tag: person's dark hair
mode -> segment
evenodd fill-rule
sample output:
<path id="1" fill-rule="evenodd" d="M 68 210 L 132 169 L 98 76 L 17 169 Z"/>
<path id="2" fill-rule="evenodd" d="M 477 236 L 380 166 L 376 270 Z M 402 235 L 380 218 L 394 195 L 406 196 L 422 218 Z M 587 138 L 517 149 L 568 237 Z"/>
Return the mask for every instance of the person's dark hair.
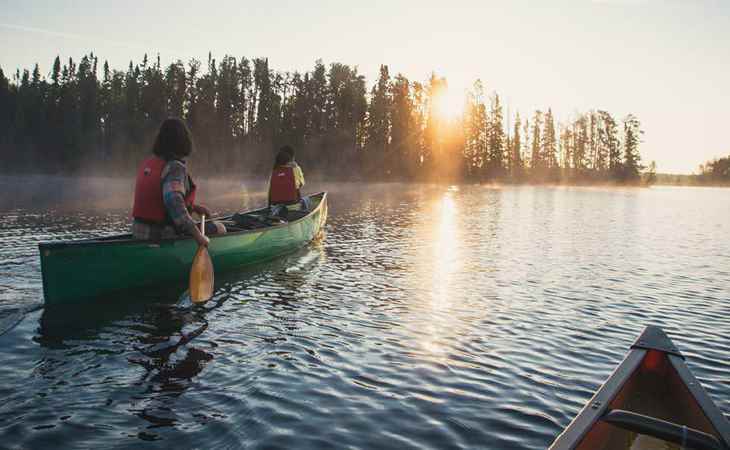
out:
<path id="1" fill-rule="evenodd" d="M 178 118 L 167 118 L 161 125 L 153 147 L 153 153 L 158 156 L 166 160 L 170 160 L 182 158 L 189 156 L 192 152 L 193 148 L 193 142 L 191 133 L 185 123 L 185 122 Z"/>
<path id="2" fill-rule="evenodd" d="M 282 149 L 277 154 L 275 159 L 274 168 L 281 166 L 283 166 L 291 162 L 292 160 L 292 155 Z"/>
<path id="3" fill-rule="evenodd" d="M 288 145 L 285 145 L 280 148 L 280 152 L 284 152 L 289 154 L 291 156 L 292 160 L 295 158 L 295 151 L 292 147 Z"/>

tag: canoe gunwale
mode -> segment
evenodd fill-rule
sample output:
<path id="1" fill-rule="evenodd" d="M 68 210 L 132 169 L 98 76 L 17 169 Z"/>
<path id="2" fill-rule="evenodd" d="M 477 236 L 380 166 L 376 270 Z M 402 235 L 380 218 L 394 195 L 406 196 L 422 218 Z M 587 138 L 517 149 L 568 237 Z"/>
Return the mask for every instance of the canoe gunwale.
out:
<path id="1" fill-rule="evenodd" d="M 649 351 L 659 351 L 665 355 L 694 400 L 719 436 L 723 449 L 730 449 L 730 425 L 722 413 L 706 392 L 687 366 L 681 353 L 660 327 L 654 326 L 647 326 L 631 347 L 627 355 L 604 383 L 571 422 L 555 440 L 549 448 L 551 450 L 573 450 L 579 446 L 593 428 L 604 416 L 608 411 L 609 406 L 624 385 L 631 377 Z"/>
<path id="2" fill-rule="evenodd" d="M 670 362 L 687 389 L 697 402 L 702 411 L 720 436 L 726 448 L 730 448 L 730 424 L 712 400 L 696 378 L 691 372 L 682 358 L 680 358 L 675 355 L 667 355 Z"/>
<path id="3" fill-rule="evenodd" d="M 40 250 L 55 250 L 67 247 L 99 246 L 112 245 L 136 245 L 146 243 L 152 245 L 159 245 L 160 243 L 173 242 L 188 240 L 192 240 L 192 236 L 178 236 L 153 242 L 146 240 L 133 238 L 131 232 L 122 234 L 108 236 L 101 238 L 94 238 L 70 241 L 46 242 L 40 242 L 38 245 Z M 303 221 L 310 219 L 314 214 L 318 213 L 326 202 L 327 192 L 318 192 L 307 197 L 321 197 L 321 199 L 316 207 L 306 215 L 293 221 L 256 229 L 235 231 L 223 234 L 208 236 L 211 241 L 231 236 L 239 236 L 252 233 L 259 233 L 280 228 L 285 228 Z M 241 215 L 251 214 L 264 211 L 269 208 L 258 208 L 240 213 Z M 211 219 L 212 220 L 228 220 L 234 216 L 230 215 Z"/>
<path id="4" fill-rule="evenodd" d="M 552 450 L 573 450 L 582 440 L 607 411 L 611 401 L 621 389 L 641 363 L 647 351 L 639 348 L 630 350 L 627 356 L 616 368 L 609 377 L 568 426 L 556 439 L 548 449 Z"/>

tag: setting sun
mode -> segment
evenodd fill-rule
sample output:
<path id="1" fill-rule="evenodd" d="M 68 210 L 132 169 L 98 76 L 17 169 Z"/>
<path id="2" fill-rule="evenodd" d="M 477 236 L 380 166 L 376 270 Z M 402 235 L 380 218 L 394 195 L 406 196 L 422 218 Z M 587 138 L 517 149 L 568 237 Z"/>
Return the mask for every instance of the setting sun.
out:
<path id="1" fill-rule="evenodd" d="M 463 115 L 465 108 L 465 96 L 456 90 L 451 90 L 446 87 L 439 90 L 434 96 L 433 103 L 433 107 L 436 114 L 439 117 L 446 120 L 451 120 L 459 118 Z"/>

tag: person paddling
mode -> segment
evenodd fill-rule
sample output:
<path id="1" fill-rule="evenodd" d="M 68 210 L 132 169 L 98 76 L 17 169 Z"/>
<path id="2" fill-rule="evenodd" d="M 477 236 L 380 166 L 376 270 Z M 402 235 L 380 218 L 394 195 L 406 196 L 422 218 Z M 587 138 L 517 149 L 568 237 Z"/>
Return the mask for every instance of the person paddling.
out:
<path id="1" fill-rule="evenodd" d="M 182 235 L 192 236 L 199 245 L 207 246 L 210 239 L 201 233 L 190 214 L 194 213 L 211 217 L 210 211 L 204 206 L 195 202 L 197 188 L 188 172 L 185 160 L 193 151 L 193 143 L 190 131 L 182 120 L 175 118 L 168 118 L 162 123 L 152 150 L 153 155 L 146 158 L 140 166 L 137 173 L 133 211 L 132 235 L 136 238 L 157 241 Z M 222 223 L 205 220 L 205 235 L 223 234 L 227 231 Z"/>
<path id="2" fill-rule="evenodd" d="M 301 193 L 301 189 L 304 185 L 304 177 L 301 169 L 294 160 L 294 150 L 289 146 L 283 146 L 277 154 L 269 183 L 269 205 L 273 215 L 279 215 L 284 210 L 284 206 L 291 210 L 298 209 L 308 209 L 306 198 L 302 198 Z"/>

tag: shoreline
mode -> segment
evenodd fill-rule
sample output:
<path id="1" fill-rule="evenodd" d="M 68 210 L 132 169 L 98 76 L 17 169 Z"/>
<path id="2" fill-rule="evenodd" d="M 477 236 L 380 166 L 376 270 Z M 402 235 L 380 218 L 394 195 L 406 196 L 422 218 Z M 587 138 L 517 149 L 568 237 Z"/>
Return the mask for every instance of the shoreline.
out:
<path id="1" fill-rule="evenodd" d="M 682 182 L 678 183 L 665 180 L 659 180 L 649 184 L 643 180 L 631 183 L 624 183 L 607 180 L 603 181 L 584 181 L 574 180 L 548 181 L 519 181 L 506 179 L 500 180 L 483 180 L 413 179 L 398 179 L 355 177 L 327 177 L 315 172 L 306 174 L 306 180 L 310 182 L 325 183 L 343 183 L 347 184 L 362 183 L 385 184 L 408 184 L 472 186 L 523 186 L 592 187 L 647 188 L 654 186 L 663 187 L 730 188 L 730 183 L 706 183 L 695 181 Z M 0 178 L 43 178 L 50 179 L 87 181 L 100 180 L 110 180 L 121 182 L 127 180 L 130 184 L 134 182 L 132 173 L 123 175 L 116 173 L 81 176 L 70 174 L 35 172 L 22 172 L 8 173 L 0 172 Z M 232 182 L 236 181 L 265 182 L 267 175 L 262 176 L 256 173 L 228 174 L 219 174 L 215 175 L 198 172 L 194 174 L 197 179 L 214 182 Z M 692 175 L 680 175 L 691 179 Z"/>

